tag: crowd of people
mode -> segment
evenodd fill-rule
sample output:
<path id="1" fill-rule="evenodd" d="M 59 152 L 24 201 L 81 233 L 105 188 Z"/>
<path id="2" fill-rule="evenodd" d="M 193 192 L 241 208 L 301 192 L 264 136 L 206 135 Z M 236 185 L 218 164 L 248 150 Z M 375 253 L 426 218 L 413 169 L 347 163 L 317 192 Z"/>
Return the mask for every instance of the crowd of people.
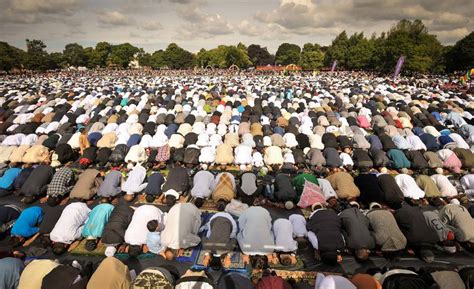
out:
<path id="1" fill-rule="evenodd" d="M 474 252 L 474 173 L 474 99 L 471 92 L 447 87 L 447 80 L 440 78 L 405 78 L 395 83 L 388 79 L 360 73 L 305 75 L 208 74 L 96 72 L 87 71 L 23 76 L 4 76 L 0 81 L 0 227 L 2 241 L 9 244 L 0 255 L 0 288 L 48 288 L 253 288 L 249 278 L 231 271 L 232 252 L 240 252 L 248 270 L 266 270 L 276 264 L 289 268 L 298 264 L 300 249 L 312 249 L 315 259 L 329 266 L 336 266 L 349 255 L 362 264 L 375 255 L 395 262 L 406 253 L 431 264 L 439 253 Z M 405 288 L 400 283 L 422 289 L 437 283 L 440 288 L 464 288 L 474 281 L 474 268 L 465 267 L 462 275 L 453 270 L 432 272 L 393 268 L 349 276 L 317 274 L 315 288 L 382 288 Z M 193 267 L 180 277 L 164 267 L 150 267 L 137 273 L 116 257 L 122 253 L 133 259 L 147 254 L 171 263 L 193 247 L 205 252 L 201 270 Z M 100 264 L 62 264 L 56 258 L 70 254 L 80 243 L 90 252 L 105 248 Z M 257 288 L 290 288 L 290 283 L 271 273 L 258 280 Z M 213 282 L 207 272 L 221 270 L 228 273 Z M 35 248 L 35 260 L 25 261 L 25 250 Z"/>

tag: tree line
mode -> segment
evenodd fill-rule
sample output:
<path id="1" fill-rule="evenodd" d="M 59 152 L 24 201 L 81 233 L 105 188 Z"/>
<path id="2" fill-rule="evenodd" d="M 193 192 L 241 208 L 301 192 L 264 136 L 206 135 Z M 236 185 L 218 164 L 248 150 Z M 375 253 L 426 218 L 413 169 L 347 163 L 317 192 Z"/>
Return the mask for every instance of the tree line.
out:
<path id="1" fill-rule="evenodd" d="M 165 49 L 149 53 L 128 43 L 114 45 L 107 42 L 100 42 L 94 47 L 84 47 L 76 43 L 67 44 L 62 52 L 47 53 L 44 41 L 26 39 L 26 51 L 14 47 L 5 42 L 0 42 L 0 70 L 9 71 L 15 69 L 46 70 L 64 68 L 71 66 L 93 68 L 127 68 L 134 59 L 142 66 L 158 69 L 187 69 L 197 67 L 226 68 L 236 66 L 242 69 L 259 66 L 296 64 L 307 70 L 318 70 L 324 67 L 330 67 L 334 60 L 337 60 L 337 69 L 378 71 L 383 72 L 391 72 L 401 54 L 405 57 L 404 72 L 441 73 L 474 68 L 474 31 L 452 46 L 443 46 L 435 35 L 431 34 L 421 20 L 401 20 L 388 31 L 367 38 L 362 32 L 349 35 L 344 31 L 337 35 L 329 46 L 321 46 L 316 43 L 305 43 L 303 47 L 289 43 L 282 43 L 273 56 L 266 47 L 255 44 L 247 46 L 241 43 L 237 45 L 222 45 L 210 50 L 202 49 L 195 54 L 172 43 Z"/>

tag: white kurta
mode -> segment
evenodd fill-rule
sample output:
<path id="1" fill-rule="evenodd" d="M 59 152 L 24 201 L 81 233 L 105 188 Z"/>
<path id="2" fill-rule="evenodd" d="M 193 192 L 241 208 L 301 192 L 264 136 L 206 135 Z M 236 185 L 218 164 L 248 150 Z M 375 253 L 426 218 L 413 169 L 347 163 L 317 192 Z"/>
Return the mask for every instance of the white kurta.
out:
<path id="1" fill-rule="evenodd" d="M 132 245 L 141 245 L 146 244 L 146 239 L 148 232 L 147 223 L 152 220 L 156 220 L 160 223 L 164 223 L 163 213 L 161 210 L 153 205 L 142 205 L 136 209 L 134 213 L 131 221 L 125 233 L 124 239 L 127 244 Z"/>
<path id="2" fill-rule="evenodd" d="M 65 207 L 59 219 L 50 234 L 51 241 L 63 243 L 70 244 L 81 237 L 84 223 L 88 220 L 88 215 L 91 211 L 85 203 L 79 202 L 74 202 Z"/>

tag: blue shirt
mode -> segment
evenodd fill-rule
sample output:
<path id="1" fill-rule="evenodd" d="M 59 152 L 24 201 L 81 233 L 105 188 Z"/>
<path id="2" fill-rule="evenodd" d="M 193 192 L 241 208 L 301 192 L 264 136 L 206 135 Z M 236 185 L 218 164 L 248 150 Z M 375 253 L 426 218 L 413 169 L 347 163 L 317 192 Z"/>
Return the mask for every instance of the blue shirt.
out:
<path id="1" fill-rule="evenodd" d="M 141 135 L 139 134 L 132 134 L 129 139 L 128 138 L 127 145 L 128 147 L 132 147 L 134 145 L 140 144 L 139 143 L 141 139 Z"/>
<path id="2" fill-rule="evenodd" d="M 108 203 L 104 203 L 96 206 L 89 214 L 89 216 L 83 228 L 82 235 L 83 237 L 88 238 L 88 237 L 97 238 L 101 237 L 105 226 L 108 222 L 110 216 L 114 208 L 114 206 Z"/>
<path id="3" fill-rule="evenodd" d="M 154 253 L 155 254 L 159 254 L 164 248 L 161 244 L 161 239 L 160 232 L 148 232 L 146 240 L 146 244 L 150 252 Z"/>
<path id="4" fill-rule="evenodd" d="M 43 210 L 39 206 L 34 206 L 26 209 L 22 212 L 17 220 L 13 226 L 11 230 L 11 236 L 19 236 L 24 238 L 28 238 L 34 235 L 38 232 L 39 228 L 39 224 L 42 222 L 44 214 Z"/>
<path id="5" fill-rule="evenodd" d="M 8 168 L 0 179 L 0 187 L 1 189 L 10 190 L 15 180 L 20 173 L 21 172 L 21 168 Z"/>

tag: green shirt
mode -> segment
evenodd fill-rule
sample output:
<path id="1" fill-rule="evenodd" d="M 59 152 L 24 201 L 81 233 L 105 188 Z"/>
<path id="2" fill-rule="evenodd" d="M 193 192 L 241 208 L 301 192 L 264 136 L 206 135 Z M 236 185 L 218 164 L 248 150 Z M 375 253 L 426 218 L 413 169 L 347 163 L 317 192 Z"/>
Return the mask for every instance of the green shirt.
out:
<path id="1" fill-rule="evenodd" d="M 314 175 L 306 173 L 301 173 L 303 174 L 299 174 L 293 178 L 292 183 L 292 184 L 295 188 L 296 191 L 299 197 L 302 194 L 305 182 L 306 181 L 312 182 L 313 183 L 317 185 L 319 185 L 317 178 Z"/>

